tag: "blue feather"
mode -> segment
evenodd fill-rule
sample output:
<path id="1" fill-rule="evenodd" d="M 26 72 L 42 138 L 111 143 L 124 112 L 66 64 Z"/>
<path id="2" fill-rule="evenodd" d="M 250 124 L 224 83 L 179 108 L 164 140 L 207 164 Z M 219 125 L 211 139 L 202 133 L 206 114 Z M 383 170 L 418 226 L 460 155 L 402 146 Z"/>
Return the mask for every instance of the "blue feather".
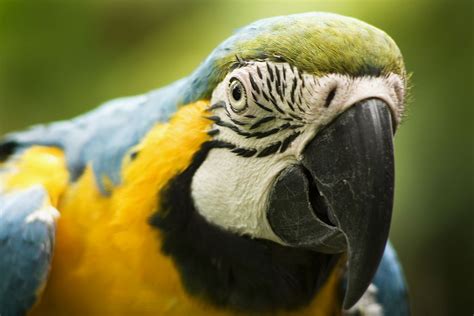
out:
<path id="1" fill-rule="evenodd" d="M 37 186 L 29 189 L 9 194 L 0 194 L 0 255 L 0 301 L 0 315 L 4 316 L 25 314 L 30 309 L 37 299 L 37 294 L 45 282 L 48 273 L 53 251 L 55 224 L 39 220 L 28 220 L 28 216 L 43 207 L 47 194 L 42 187 Z"/>
<path id="2" fill-rule="evenodd" d="M 403 316 L 410 315 L 410 311 L 406 284 L 401 266 L 395 251 L 390 242 L 388 241 L 384 254 L 373 281 L 378 290 L 377 295 L 377 300 L 383 307 L 385 316 Z"/>
<path id="3" fill-rule="evenodd" d="M 91 163 L 99 188 L 103 194 L 107 194 L 104 177 L 108 178 L 115 185 L 120 184 L 120 172 L 123 159 L 126 153 L 143 138 L 148 131 L 158 122 L 165 122 L 176 110 L 179 99 L 179 91 L 183 88 L 184 81 L 178 81 L 173 84 L 162 89 L 152 91 L 144 95 L 117 99 L 106 103 L 94 111 L 69 121 L 58 122 L 47 125 L 36 126 L 25 132 L 13 133 L 6 136 L 4 143 L 7 144 L 12 142 L 17 144 L 18 148 L 36 145 L 52 146 L 61 148 L 65 150 L 71 181 L 75 181 L 82 173 L 87 165 Z"/>

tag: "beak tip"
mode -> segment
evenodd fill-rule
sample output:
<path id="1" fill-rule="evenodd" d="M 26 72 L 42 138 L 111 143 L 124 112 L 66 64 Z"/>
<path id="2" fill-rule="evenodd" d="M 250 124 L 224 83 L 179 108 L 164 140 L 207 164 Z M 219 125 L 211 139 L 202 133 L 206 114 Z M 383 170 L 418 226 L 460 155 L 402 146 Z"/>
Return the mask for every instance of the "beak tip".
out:
<path id="1" fill-rule="evenodd" d="M 359 300 L 362 296 L 364 292 L 364 290 L 360 288 L 361 287 L 355 288 L 351 283 L 349 279 L 348 281 L 348 285 L 344 295 L 343 304 L 343 308 L 344 310 L 348 310 L 354 306 Z"/>
<path id="2" fill-rule="evenodd" d="M 348 310 L 355 305 L 355 302 L 352 302 L 352 300 L 350 300 L 345 297 L 344 300 L 343 304 L 343 308 L 344 310 Z"/>
<path id="3" fill-rule="evenodd" d="M 344 310 L 348 310 L 354 306 L 359 300 L 362 295 L 361 294 L 357 294 L 357 292 L 352 292 L 348 290 L 347 290 L 344 297 L 343 302 L 343 308 Z"/>

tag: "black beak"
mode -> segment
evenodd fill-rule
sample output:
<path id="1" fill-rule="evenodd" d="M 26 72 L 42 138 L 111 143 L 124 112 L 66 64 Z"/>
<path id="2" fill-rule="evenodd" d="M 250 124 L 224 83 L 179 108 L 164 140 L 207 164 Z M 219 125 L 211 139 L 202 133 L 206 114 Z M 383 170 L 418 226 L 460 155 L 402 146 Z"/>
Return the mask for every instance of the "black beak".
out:
<path id="1" fill-rule="evenodd" d="M 335 253 L 348 252 L 348 282 L 343 305 L 346 310 L 356 303 L 370 284 L 383 254 L 389 231 L 393 202 L 394 180 L 394 164 L 392 136 L 392 122 L 388 105 L 379 99 L 368 99 L 354 105 L 321 131 L 317 135 L 305 148 L 301 164 L 290 167 L 283 171 L 276 181 L 271 194 L 267 216 L 273 230 L 280 238 L 291 246 L 308 248 L 322 253 Z"/>

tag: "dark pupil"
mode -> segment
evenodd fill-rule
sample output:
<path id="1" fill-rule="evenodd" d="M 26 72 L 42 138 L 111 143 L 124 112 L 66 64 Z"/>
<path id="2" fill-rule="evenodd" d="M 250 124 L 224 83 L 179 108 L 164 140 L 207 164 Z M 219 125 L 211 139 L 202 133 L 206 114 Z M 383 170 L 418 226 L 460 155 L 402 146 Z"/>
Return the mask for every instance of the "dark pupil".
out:
<path id="1" fill-rule="evenodd" d="M 232 92 L 232 96 L 235 101 L 239 101 L 241 99 L 242 95 L 242 93 L 240 85 L 236 85 L 235 87 L 234 85 Z"/>

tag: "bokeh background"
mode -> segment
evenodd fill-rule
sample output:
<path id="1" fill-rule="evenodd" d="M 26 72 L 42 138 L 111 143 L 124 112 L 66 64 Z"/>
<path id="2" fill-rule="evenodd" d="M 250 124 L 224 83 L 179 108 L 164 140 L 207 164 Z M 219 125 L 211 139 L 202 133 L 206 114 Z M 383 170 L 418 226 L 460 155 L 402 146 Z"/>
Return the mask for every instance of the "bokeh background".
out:
<path id="1" fill-rule="evenodd" d="M 218 43 L 231 34 L 235 29 L 259 18 L 309 11 L 330 11 L 359 18 L 383 29 L 395 39 L 404 54 L 408 71 L 413 73 L 409 115 L 396 136 L 396 198 L 391 238 L 403 263 L 410 288 L 413 315 L 470 315 L 474 312 L 473 261 L 474 248 L 473 219 L 473 87 L 473 0 L 381 1 L 328 1 L 190 1 L 96 0 L 44 1 L 0 0 L 0 134 L 23 128 L 36 123 L 69 118 L 91 109 L 102 102 L 115 97 L 142 93 L 171 82 L 190 73 Z"/>

